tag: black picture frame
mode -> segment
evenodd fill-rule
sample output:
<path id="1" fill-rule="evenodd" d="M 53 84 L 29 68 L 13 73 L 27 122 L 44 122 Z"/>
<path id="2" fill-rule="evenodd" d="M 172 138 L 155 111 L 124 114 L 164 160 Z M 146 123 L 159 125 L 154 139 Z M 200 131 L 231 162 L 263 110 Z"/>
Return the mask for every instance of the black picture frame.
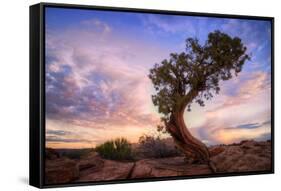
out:
<path id="1" fill-rule="evenodd" d="M 30 86 L 30 117 L 29 162 L 29 180 L 30 185 L 40 188 L 48 188 L 59 187 L 91 185 L 123 183 L 172 180 L 202 178 L 237 176 L 247 175 L 268 174 L 274 173 L 274 17 L 266 17 L 243 15 L 217 14 L 211 13 L 201 13 L 176 11 L 145 9 L 141 9 L 118 7 L 110 7 L 81 5 L 63 4 L 47 3 L 40 3 L 35 5 L 30 6 Z M 267 171 L 241 172 L 233 173 L 223 173 L 208 175 L 180 176 L 174 177 L 153 178 L 126 180 L 119 180 L 95 182 L 77 182 L 66 184 L 47 185 L 44 183 L 45 175 L 44 171 L 45 167 L 44 161 L 45 155 L 45 74 L 45 8 L 47 7 L 67 8 L 74 9 L 97 10 L 120 12 L 153 13 L 155 14 L 176 15 L 196 16 L 203 17 L 228 18 L 235 18 L 253 20 L 261 20 L 270 21 L 271 25 L 271 105 L 271 145 L 272 151 L 271 166 L 272 164 L 271 170 Z"/>

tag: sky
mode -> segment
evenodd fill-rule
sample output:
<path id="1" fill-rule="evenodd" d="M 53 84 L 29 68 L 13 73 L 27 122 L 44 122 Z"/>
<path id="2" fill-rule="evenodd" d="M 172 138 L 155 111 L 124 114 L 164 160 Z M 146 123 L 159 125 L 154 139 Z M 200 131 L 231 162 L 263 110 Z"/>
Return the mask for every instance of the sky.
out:
<path id="1" fill-rule="evenodd" d="M 271 26 L 269 21 L 257 20 L 213 18 L 193 16 L 177 16 L 169 15 L 103 11 L 48 7 L 45 12 L 46 38 L 46 59 L 46 146 L 54 148 L 84 148 L 93 147 L 108 140 L 120 137 L 125 137 L 131 142 L 137 142 L 141 135 L 155 133 L 161 117 L 150 96 L 156 93 L 148 76 L 149 70 L 155 63 L 159 63 L 173 52 L 181 52 L 185 50 L 185 40 L 189 37 L 196 37 L 202 45 L 205 42 L 209 33 L 218 30 L 226 33 L 233 37 L 240 37 L 247 48 L 247 53 L 251 55 L 251 60 L 246 62 L 238 76 L 220 83 L 221 92 L 211 100 L 205 102 L 205 107 L 201 107 L 195 104 L 191 104 L 191 112 L 186 111 L 184 115 L 185 123 L 193 135 L 208 145 L 223 144 L 228 144 L 247 139 L 252 139 L 260 141 L 271 139 Z"/>

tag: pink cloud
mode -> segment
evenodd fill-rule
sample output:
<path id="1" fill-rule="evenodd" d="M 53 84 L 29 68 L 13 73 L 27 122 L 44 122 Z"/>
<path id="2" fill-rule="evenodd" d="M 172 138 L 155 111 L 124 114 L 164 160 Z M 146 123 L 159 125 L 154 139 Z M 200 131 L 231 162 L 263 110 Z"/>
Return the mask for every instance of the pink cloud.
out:
<path id="1" fill-rule="evenodd" d="M 257 139 L 265 133 L 270 133 L 270 125 L 262 126 L 257 129 L 252 129 L 230 128 L 241 124 L 260 123 L 270 120 L 271 110 L 270 94 L 271 90 L 270 83 L 270 74 L 263 72 L 256 72 L 250 73 L 244 72 L 239 79 L 226 84 L 222 86 L 222 94 L 217 96 L 214 100 L 207 104 L 201 116 L 197 116 L 204 118 L 204 123 L 196 128 L 192 128 L 193 133 L 198 137 L 210 144 L 238 142 L 243 139 Z M 236 90 L 234 95 L 228 95 L 227 91 L 229 87 Z"/>
<path id="2" fill-rule="evenodd" d="M 134 39 L 127 39 L 121 36 L 117 38 L 118 34 L 111 34 L 112 30 L 106 30 L 109 26 L 94 19 L 82 24 L 88 26 L 85 30 L 81 27 L 79 30 L 69 29 L 55 35 L 51 32 L 47 34 L 47 56 L 55 58 L 48 61 L 47 74 L 51 80 L 47 84 L 50 90 L 47 96 L 47 116 L 48 120 L 57 121 L 61 121 L 72 126 L 96 130 L 100 129 L 104 133 L 124 127 L 124 134 L 131 131 L 129 127 L 133 129 L 143 129 L 143 133 L 148 128 L 156 129 L 160 117 L 153 109 L 151 98 L 151 85 L 148 76 L 148 68 L 161 59 L 170 50 L 164 50 L 160 47 L 154 46 L 148 46 L 141 42 Z M 90 31 L 90 27 L 99 27 L 106 32 L 100 35 L 97 29 Z M 47 128 L 54 128 L 53 122 L 51 126 L 47 126 Z M 68 68 L 65 73 L 64 68 Z M 61 128 L 57 125 L 55 128 Z M 80 136 L 84 136 L 82 132 Z"/>

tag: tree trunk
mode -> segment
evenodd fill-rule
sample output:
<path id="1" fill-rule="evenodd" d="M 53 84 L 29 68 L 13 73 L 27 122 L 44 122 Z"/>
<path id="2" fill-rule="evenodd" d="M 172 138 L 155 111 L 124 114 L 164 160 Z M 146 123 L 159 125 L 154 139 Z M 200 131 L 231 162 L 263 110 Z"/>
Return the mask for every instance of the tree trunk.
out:
<path id="1" fill-rule="evenodd" d="M 216 171 L 214 164 L 210 161 L 210 156 L 209 151 L 207 147 L 204 143 L 197 139 L 193 136 L 191 134 L 185 125 L 183 116 L 184 114 L 184 108 L 179 111 L 172 112 L 170 119 L 166 127 L 168 132 L 171 134 L 175 142 L 185 155 L 187 160 L 192 160 L 193 163 L 208 164 L 213 172 L 217 172 Z"/>
<path id="2" fill-rule="evenodd" d="M 184 116 L 184 112 L 186 107 L 192 100 L 198 96 L 199 91 L 197 90 L 191 90 L 188 94 L 180 99 L 179 99 L 177 104 L 173 111 L 171 112 L 169 120 L 165 123 L 166 129 L 173 138 L 175 142 L 178 147 L 184 154 L 187 160 L 193 163 L 208 164 L 210 168 L 214 174 L 216 172 L 216 168 L 215 166 L 210 159 L 210 155 L 209 151 L 207 147 L 204 143 L 192 136 L 185 124 L 183 116 Z"/>
<path id="3" fill-rule="evenodd" d="M 188 159 L 192 158 L 194 162 L 203 163 L 209 163 L 210 159 L 209 151 L 206 145 L 194 137 L 190 133 L 185 125 L 183 117 L 184 109 L 183 111 L 177 112 L 173 112 L 171 115 L 170 120 L 167 125 L 167 129 L 174 139 L 174 140 L 178 147 L 182 150 L 186 157 Z"/>
<path id="4" fill-rule="evenodd" d="M 208 149 L 205 144 L 200 141 L 191 135 L 184 122 L 183 116 L 183 112 L 174 112 L 171 115 L 169 123 L 168 121 L 167 129 L 170 134 L 171 134 L 179 148 L 183 151 L 187 158 L 191 158 L 195 161 L 193 162 L 205 163 L 209 162 L 209 153 Z"/>

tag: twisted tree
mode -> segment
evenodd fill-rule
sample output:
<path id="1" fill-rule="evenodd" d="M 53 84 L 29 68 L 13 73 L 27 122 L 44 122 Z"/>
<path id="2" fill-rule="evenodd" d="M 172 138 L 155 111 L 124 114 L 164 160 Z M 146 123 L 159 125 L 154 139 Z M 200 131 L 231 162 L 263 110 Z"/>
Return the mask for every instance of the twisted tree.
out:
<path id="1" fill-rule="evenodd" d="M 214 171 L 214 168 L 210 163 L 210 156 L 207 146 L 202 142 L 193 136 L 187 128 L 185 124 L 183 116 L 186 108 L 190 112 L 190 107 L 193 102 L 197 102 L 200 106 L 204 106 L 204 101 L 212 98 L 214 94 L 218 94 L 220 90 L 219 83 L 221 81 L 229 80 L 240 72 L 245 61 L 251 58 L 246 52 L 246 48 L 239 37 L 232 37 L 219 31 L 210 32 L 204 45 L 201 45 L 197 38 L 188 38 L 186 41 L 186 51 L 179 53 L 171 53 L 169 59 L 165 59 L 159 64 L 156 63 L 150 71 L 149 77 L 153 84 L 157 94 L 152 96 L 153 105 L 158 106 L 158 110 L 162 115 L 163 126 L 158 126 L 158 130 L 163 130 L 169 133 L 173 138 L 175 142 L 188 159 L 192 159 L 192 162 L 209 164 Z"/>

